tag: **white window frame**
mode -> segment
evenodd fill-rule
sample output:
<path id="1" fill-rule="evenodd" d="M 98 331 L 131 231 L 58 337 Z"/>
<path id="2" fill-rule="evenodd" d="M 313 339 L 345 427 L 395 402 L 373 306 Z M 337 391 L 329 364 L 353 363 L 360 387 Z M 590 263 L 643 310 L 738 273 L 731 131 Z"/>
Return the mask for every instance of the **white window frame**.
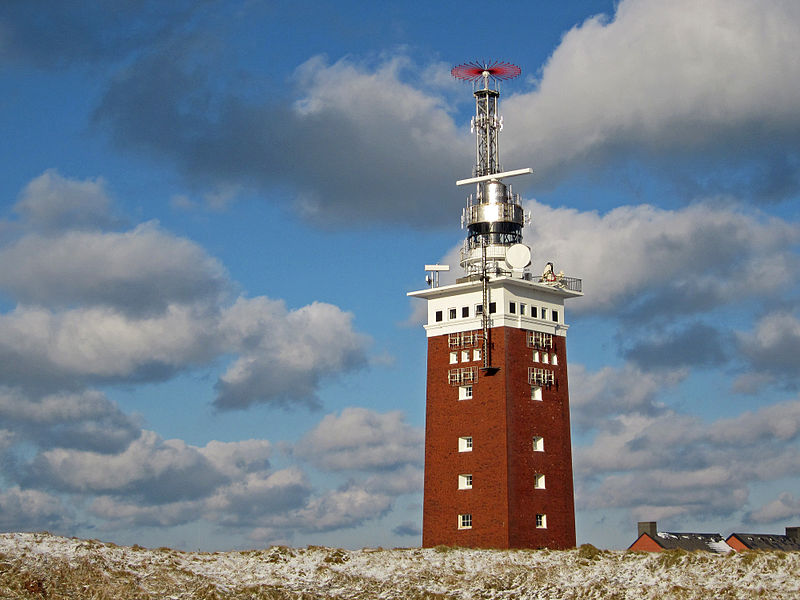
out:
<path id="1" fill-rule="evenodd" d="M 468 490 L 473 488 L 472 480 L 473 478 L 472 474 L 459 474 L 458 479 L 458 490 Z"/>
<path id="2" fill-rule="evenodd" d="M 528 306 L 524 303 L 520 303 L 520 316 L 526 316 L 526 306 Z"/>
<path id="3" fill-rule="evenodd" d="M 535 519 L 536 528 L 546 529 L 547 527 L 546 514 L 536 514 Z"/>
<path id="4" fill-rule="evenodd" d="M 470 362 L 470 354 L 469 350 L 466 349 L 461 351 L 461 362 Z"/>
<path id="5" fill-rule="evenodd" d="M 472 529 L 472 514 L 466 513 L 468 514 L 458 514 L 458 529 Z"/>
<path id="6" fill-rule="evenodd" d="M 543 353 L 542 354 L 542 362 L 545 364 L 549 364 L 550 355 L 546 352 Z"/>
<path id="7" fill-rule="evenodd" d="M 540 310 L 540 317 L 542 320 L 546 320 L 547 310 L 547 308 L 543 307 L 541 307 Z"/>
<path id="8" fill-rule="evenodd" d="M 554 352 L 551 357 L 551 364 L 554 365 L 558 365 L 558 359 L 556 354 Z"/>
<path id="9" fill-rule="evenodd" d="M 456 319 L 458 314 L 457 312 L 457 308 L 453 307 L 449 307 L 448 310 L 448 320 L 454 320 Z"/>
<path id="10" fill-rule="evenodd" d="M 450 364 L 457 364 L 458 362 L 458 352 L 450 352 Z"/>
<path id="11" fill-rule="evenodd" d="M 540 362 L 540 353 L 538 350 L 534 350 L 533 353 L 533 361 L 536 362 Z M 452 356 L 451 358 L 451 363 L 452 361 Z"/>
<path id="12" fill-rule="evenodd" d="M 517 308 L 516 302 L 509 302 L 509 313 L 512 314 L 517 314 L 516 308 Z"/>
<path id="13" fill-rule="evenodd" d="M 534 476 L 534 489 L 545 489 L 545 475 L 537 472 Z"/>
<path id="14" fill-rule="evenodd" d="M 473 440 L 472 436 L 463 436 L 458 438 L 458 452 L 472 452 L 473 448 Z"/>
<path id="15" fill-rule="evenodd" d="M 532 436 L 532 447 L 534 452 L 544 452 L 544 438 L 541 436 Z"/>
<path id="16" fill-rule="evenodd" d="M 475 348 L 477 349 L 473 349 L 473 361 L 480 361 L 481 359 L 481 349 Z"/>
<path id="17" fill-rule="evenodd" d="M 534 401 L 542 401 L 542 386 L 536 385 L 531 385 L 531 399 Z"/>
<path id="18" fill-rule="evenodd" d="M 467 400 L 473 398 L 473 385 L 464 385 L 459 387 L 459 400 Z"/>

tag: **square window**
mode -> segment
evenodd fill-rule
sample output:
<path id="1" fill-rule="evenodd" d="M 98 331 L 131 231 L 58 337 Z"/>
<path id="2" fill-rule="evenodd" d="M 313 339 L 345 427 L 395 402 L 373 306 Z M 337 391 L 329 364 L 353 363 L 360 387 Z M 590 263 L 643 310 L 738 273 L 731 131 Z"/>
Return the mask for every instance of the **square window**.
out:
<path id="1" fill-rule="evenodd" d="M 551 313 L 552 317 L 552 321 L 557 322 L 558 322 L 559 318 L 559 314 L 558 311 L 554 310 L 552 310 Z"/>
<path id="2" fill-rule="evenodd" d="M 533 318 L 537 318 L 537 307 L 535 306 L 531 306 L 531 315 Z"/>
<path id="3" fill-rule="evenodd" d="M 531 386 L 531 399 L 535 401 L 542 401 L 542 390 L 541 386 Z"/>
<path id="4" fill-rule="evenodd" d="M 470 360 L 470 354 L 469 350 L 462 350 L 461 353 L 461 361 L 464 362 L 469 362 Z"/>
<path id="5" fill-rule="evenodd" d="M 470 385 L 466 386 L 459 386 L 459 400 L 471 399 L 473 396 L 473 386 Z"/>
<path id="6" fill-rule="evenodd" d="M 541 309 L 541 319 L 546 319 L 547 309 L 543 307 Z"/>
<path id="7" fill-rule="evenodd" d="M 539 436 L 534 436 L 532 439 L 532 443 L 533 451 L 540 452 L 544 452 L 543 437 Z"/>
<path id="8" fill-rule="evenodd" d="M 514 302 L 510 302 L 509 305 L 509 313 L 512 314 L 516 314 L 516 303 Z"/>
<path id="9" fill-rule="evenodd" d="M 470 436 L 458 437 L 458 452 L 471 452 L 473 448 L 473 438 Z"/>
<path id="10" fill-rule="evenodd" d="M 458 353 L 456 352 L 450 352 L 450 364 L 454 364 L 458 362 Z"/>
<path id="11" fill-rule="evenodd" d="M 544 514 L 537 514 L 536 517 L 536 528 L 545 528 L 547 527 L 546 522 L 546 515 Z"/>
<path id="12" fill-rule="evenodd" d="M 545 475 L 538 473 L 534 475 L 534 489 L 545 489 Z"/>
<path id="13" fill-rule="evenodd" d="M 469 316 L 469 307 L 466 306 L 461 309 L 462 315 L 461 313 L 462 318 L 468 318 Z"/>
<path id="14" fill-rule="evenodd" d="M 458 514 L 458 529 L 472 529 L 472 514 Z"/>
<path id="15" fill-rule="evenodd" d="M 481 350 L 479 349 L 473 349 L 473 360 L 476 361 L 480 361 L 481 359 Z"/>
<path id="16" fill-rule="evenodd" d="M 456 319 L 457 316 L 457 312 L 455 308 L 450 308 L 449 311 L 449 319 Z"/>
<path id="17" fill-rule="evenodd" d="M 526 304 L 522 303 L 520 303 L 520 314 L 521 316 L 525 316 L 526 314 Z"/>
<path id="18" fill-rule="evenodd" d="M 533 353 L 533 361 L 536 362 L 540 362 L 540 353 L 538 350 L 534 350 Z"/>
<path id="19" fill-rule="evenodd" d="M 472 474 L 462 474 L 458 476 L 458 489 L 461 490 L 472 489 Z"/>
<path id="20" fill-rule="evenodd" d="M 496 313 L 496 302 L 490 302 L 489 307 L 489 313 L 492 314 Z"/>
<path id="21" fill-rule="evenodd" d="M 483 305 L 481 304 L 477 304 L 475 307 L 475 315 L 478 316 L 483 314 Z"/>
<path id="22" fill-rule="evenodd" d="M 435 321 L 437 322 L 441 322 L 443 319 L 443 312 L 440 310 L 435 312 Z"/>

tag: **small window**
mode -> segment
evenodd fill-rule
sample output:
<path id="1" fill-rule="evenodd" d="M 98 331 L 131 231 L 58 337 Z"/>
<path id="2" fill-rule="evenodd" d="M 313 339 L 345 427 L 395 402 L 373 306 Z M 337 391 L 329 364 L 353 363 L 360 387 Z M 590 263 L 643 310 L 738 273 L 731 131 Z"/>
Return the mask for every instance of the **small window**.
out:
<path id="1" fill-rule="evenodd" d="M 526 304 L 522 303 L 520 303 L 520 314 L 521 316 L 525 316 L 526 314 Z"/>
<path id="2" fill-rule="evenodd" d="M 535 306 L 531 306 L 531 317 L 536 318 L 537 318 L 537 307 Z"/>
<path id="3" fill-rule="evenodd" d="M 473 440 L 472 436 L 458 437 L 458 452 L 471 452 L 473 448 Z"/>
<path id="4" fill-rule="evenodd" d="M 455 308 L 450 308 L 449 311 L 449 319 L 456 319 L 457 317 L 457 312 Z"/>
<path id="5" fill-rule="evenodd" d="M 458 489 L 461 490 L 472 489 L 472 474 L 462 474 L 458 476 Z"/>
<path id="6" fill-rule="evenodd" d="M 558 364 L 557 354 L 552 354 L 551 357 L 551 364 L 556 365 Z"/>
<path id="7" fill-rule="evenodd" d="M 547 309 L 543 307 L 541 309 L 541 319 L 546 319 Z"/>
<path id="8" fill-rule="evenodd" d="M 473 349 L 473 360 L 476 361 L 480 361 L 481 359 L 481 350 L 479 349 Z"/>
<path id="9" fill-rule="evenodd" d="M 458 353 L 456 352 L 450 352 L 450 364 L 454 364 L 458 362 Z"/>
<path id="10" fill-rule="evenodd" d="M 462 315 L 461 313 L 462 318 L 468 318 L 469 316 L 469 307 L 466 306 L 461 309 Z"/>
<path id="11" fill-rule="evenodd" d="M 435 321 L 437 322 L 441 322 L 443 319 L 443 312 L 440 310 L 435 312 Z"/>
<path id="12" fill-rule="evenodd" d="M 540 353 L 538 350 L 534 350 L 533 353 L 533 361 L 536 362 L 540 362 Z M 453 362 L 452 359 L 452 355 L 451 358 L 451 362 Z"/>
<path id="13" fill-rule="evenodd" d="M 536 517 L 536 528 L 545 528 L 547 527 L 546 522 L 546 515 L 544 514 L 537 514 Z"/>
<path id="14" fill-rule="evenodd" d="M 473 386 L 470 385 L 466 386 L 459 386 L 459 400 L 471 399 L 473 396 Z"/>
<path id="15" fill-rule="evenodd" d="M 534 489 L 545 489 L 545 475 L 538 473 L 534 475 Z"/>
<path id="16" fill-rule="evenodd" d="M 516 314 L 516 303 L 514 302 L 510 302 L 509 305 L 509 313 L 512 314 Z"/>
<path id="17" fill-rule="evenodd" d="M 531 399 L 535 401 L 542 401 L 542 387 L 540 386 L 531 386 Z"/>
<path id="18" fill-rule="evenodd" d="M 469 362 L 470 360 L 470 351 L 468 350 L 462 350 L 461 353 L 461 361 L 464 362 Z"/>
<path id="19" fill-rule="evenodd" d="M 549 355 L 547 352 L 543 352 L 542 355 L 542 362 L 546 364 L 549 364 Z"/>
<path id="20" fill-rule="evenodd" d="M 472 514 L 458 514 L 458 529 L 472 529 Z"/>
<path id="21" fill-rule="evenodd" d="M 496 312 L 496 302 L 490 302 L 489 307 L 489 313 L 491 314 L 495 314 Z"/>
<path id="22" fill-rule="evenodd" d="M 475 307 L 475 315 L 478 316 L 482 315 L 483 313 L 483 305 L 481 304 L 477 304 Z"/>
<path id="23" fill-rule="evenodd" d="M 552 321 L 557 322 L 558 322 L 559 318 L 559 314 L 557 310 L 552 310 L 551 313 L 552 317 Z"/>
<path id="24" fill-rule="evenodd" d="M 543 452 L 544 450 L 543 437 L 539 436 L 534 436 L 532 439 L 532 443 L 533 451 L 539 452 Z"/>

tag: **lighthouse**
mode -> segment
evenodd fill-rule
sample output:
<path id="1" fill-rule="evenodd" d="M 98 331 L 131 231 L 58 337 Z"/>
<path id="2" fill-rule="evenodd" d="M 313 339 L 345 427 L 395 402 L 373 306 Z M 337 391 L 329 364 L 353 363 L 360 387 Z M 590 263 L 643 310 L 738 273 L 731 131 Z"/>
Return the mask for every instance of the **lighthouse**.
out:
<path id="1" fill-rule="evenodd" d="M 476 137 L 476 162 L 471 177 L 455 182 L 470 189 L 460 221 L 467 235 L 460 252 L 460 271 L 453 284 L 441 285 L 440 276 L 450 265 L 426 264 L 428 288 L 407 294 L 427 301 L 427 371 L 423 521 L 423 547 L 440 545 L 491 548 L 570 548 L 576 546 L 567 367 L 565 299 L 582 296 L 581 280 L 563 275 L 548 260 L 533 269 L 530 248 L 522 243 L 522 229 L 529 219 L 508 180 L 534 172 L 529 168 L 503 171 L 499 158 L 499 135 L 503 123 L 498 111 L 499 82 L 519 76 L 520 68 L 507 62 L 471 62 L 452 68 L 455 77 L 472 83 L 476 109 L 471 125 Z"/>

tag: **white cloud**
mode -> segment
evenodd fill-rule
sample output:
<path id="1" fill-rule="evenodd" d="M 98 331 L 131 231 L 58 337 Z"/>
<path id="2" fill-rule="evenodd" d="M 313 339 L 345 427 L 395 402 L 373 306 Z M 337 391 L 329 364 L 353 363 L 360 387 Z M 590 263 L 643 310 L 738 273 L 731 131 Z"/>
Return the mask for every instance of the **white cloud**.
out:
<path id="1" fill-rule="evenodd" d="M 777 311 L 765 315 L 757 321 L 752 331 L 736 333 L 738 348 L 749 368 L 750 372 L 740 376 L 739 386 L 745 385 L 748 378 L 756 377 L 761 380 L 778 379 L 796 384 L 800 359 L 800 320 L 789 311 Z"/>
<path id="2" fill-rule="evenodd" d="M 362 407 L 347 407 L 338 414 L 327 414 L 321 422 L 295 445 L 294 455 L 307 459 L 320 468 L 327 470 L 390 470 L 406 465 L 422 465 L 423 430 L 408 425 L 402 412 L 396 411 L 382 414 Z"/>
<path id="3" fill-rule="evenodd" d="M 5 424 L 14 428 L 17 438 L 34 442 L 41 447 L 64 447 L 109 453 L 121 451 L 140 434 L 138 419 L 125 414 L 102 394 L 96 391 L 86 391 L 79 393 L 60 393 L 37 397 L 28 396 L 18 389 L 0 388 L 0 418 Z"/>
<path id="4" fill-rule="evenodd" d="M 18 487 L 12 487 L 0 492 L 0 531 L 21 531 L 33 529 L 51 528 L 61 530 L 68 530 L 73 524 L 72 511 L 64 506 L 58 497 L 36 490 L 25 490 Z"/>
<path id="5" fill-rule="evenodd" d="M 746 516 L 744 520 L 755 523 L 768 523 L 785 522 L 793 520 L 800 519 L 800 498 L 796 498 L 791 492 L 781 492 L 777 498 L 750 512 Z"/>
<path id="6" fill-rule="evenodd" d="M 551 174 L 558 169 L 601 162 L 620 154 L 679 153 L 695 150 L 724 152 L 730 158 L 747 152 L 746 148 L 770 143 L 772 152 L 781 140 L 796 140 L 800 131 L 800 90 L 793 84 L 800 76 L 800 64 L 795 60 L 797 31 L 800 26 L 800 7 L 791 0 L 710 0 L 699 3 L 688 0 L 623 0 L 617 6 L 614 18 L 594 17 L 566 33 L 543 68 L 535 91 L 512 96 L 504 101 L 506 120 L 514 125 L 504 139 L 505 155 L 532 156 L 543 173 Z M 793 152 L 796 142 L 786 144 L 782 152 Z M 758 160 L 758 153 L 751 150 L 749 158 Z"/>
<path id="7" fill-rule="evenodd" d="M 13 209 L 24 219 L 26 226 L 37 230 L 56 231 L 67 229 L 93 229 L 110 227 L 118 223 L 112 213 L 110 200 L 104 179 L 100 178 L 80 181 L 63 177 L 55 169 L 49 169 L 26 185 Z"/>
<path id="8" fill-rule="evenodd" d="M 159 313 L 174 303 L 188 304 L 202 301 L 217 302 L 229 284 L 225 270 L 219 262 L 194 243 L 161 230 L 155 223 L 145 223 L 127 232 L 69 232 L 56 236 L 29 235 L 0 251 L 0 287 L 22 303 L 49 307 L 104 306 L 136 315 Z"/>
<path id="9" fill-rule="evenodd" d="M 762 298 L 784 292 L 786 282 L 795 279 L 799 269 L 794 247 L 800 237 L 800 230 L 790 222 L 748 213 L 734 207 L 700 204 L 676 210 L 667 210 L 645 205 L 619 207 L 603 215 L 563 208 L 553 208 L 531 201 L 527 206 L 533 213 L 533 223 L 525 231 L 525 238 L 534 246 L 535 266 L 553 259 L 557 269 L 583 279 L 585 290 L 590 291 L 590 300 L 573 301 L 570 310 L 576 313 L 608 312 L 623 313 L 647 307 L 660 314 L 677 310 L 672 297 L 682 297 L 681 310 L 707 310 L 756 294 Z"/>
<path id="10" fill-rule="evenodd" d="M 577 504 L 585 508 L 619 507 L 628 508 L 641 517 L 653 519 L 683 515 L 727 516 L 744 509 L 752 486 L 763 481 L 775 481 L 795 475 L 800 469 L 800 449 L 797 444 L 800 427 L 800 401 L 795 400 L 764 407 L 732 417 L 705 423 L 698 417 L 666 409 L 654 414 L 630 414 L 622 405 L 594 424 L 597 430 L 591 444 L 575 448 Z"/>
<path id="11" fill-rule="evenodd" d="M 220 378 L 217 387 L 218 395 L 214 405 L 222 409 L 244 408 L 252 404 L 262 402 L 284 405 L 299 403 L 314 406 L 317 402 L 315 392 L 323 378 L 366 366 L 366 346 L 369 339 L 352 328 L 353 315 L 329 304 L 317 302 L 288 312 L 283 302 L 260 298 L 251 299 L 240 298 L 223 316 L 220 325 L 221 335 L 240 355 Z"/>

